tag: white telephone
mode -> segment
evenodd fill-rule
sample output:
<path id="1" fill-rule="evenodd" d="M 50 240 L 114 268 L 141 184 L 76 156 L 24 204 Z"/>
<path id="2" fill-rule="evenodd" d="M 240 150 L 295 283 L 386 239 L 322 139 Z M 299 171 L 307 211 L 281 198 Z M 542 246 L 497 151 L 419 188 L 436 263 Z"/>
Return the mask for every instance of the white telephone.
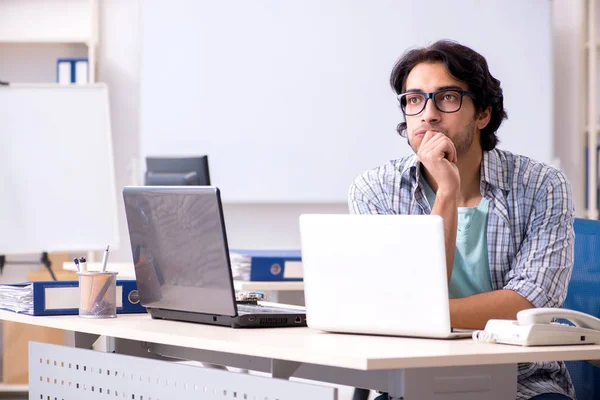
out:
<path id="1" fill-rule="evenodd" d="M 474 331 L 473 339 L 480 341 L 501 343 L 526 346 L 561 345 L 588 344 L 600 343 L 600 319 L 578 311 L 559 308 L 534 308 L 521 311 L 517 314 L 517 320 L 489 320 L 483 331 Z M 557 318 L 568 320 L 577 326 L 560 323 L 552 321 Z"/>

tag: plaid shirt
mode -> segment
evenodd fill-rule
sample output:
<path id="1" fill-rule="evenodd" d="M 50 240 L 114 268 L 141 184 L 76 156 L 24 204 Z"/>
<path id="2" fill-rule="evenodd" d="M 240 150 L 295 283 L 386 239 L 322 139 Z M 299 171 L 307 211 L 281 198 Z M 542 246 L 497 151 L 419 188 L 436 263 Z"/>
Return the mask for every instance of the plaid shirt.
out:
<path id="1" fill-rule="evenodd" d="M 537 307 L 560 307 L 565 299 L 573 265 L 574 237 L 573 227 L 574 209 L 570 185 L 563 173 L 553 168 L 525 157 L 496 149 L 483 153 L 480 190 L 482 195 L 489 200 L 487 235 L 489 266 L 493 290 L 510 289 L 518 293 Z M 416 155 L 413 154 L 365 172 L 355 179 L 349 190 L 349 207 L 352 214 L 430 214 L 431 209 L 419 180 L 420 170 Z M 528 399 L 541 393 L 561 393 L 575 398 L 574 390 L 567 370 L 563 362 L 519 363 L 517 399 Z"/>

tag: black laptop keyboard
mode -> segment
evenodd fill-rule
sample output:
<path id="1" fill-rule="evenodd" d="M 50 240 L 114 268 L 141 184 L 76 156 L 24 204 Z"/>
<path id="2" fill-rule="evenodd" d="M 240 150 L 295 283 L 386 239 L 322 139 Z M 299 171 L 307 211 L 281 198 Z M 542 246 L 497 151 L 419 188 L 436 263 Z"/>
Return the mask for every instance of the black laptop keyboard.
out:
<path id="1" fill-rule="evenodd" d="M 265 306 L 259 305 L 237 304 L 238 314 L 242 315 L 247 314 L 304 314 L 305 312 L 300 310 L 289 308 L 279 307 Z"/>

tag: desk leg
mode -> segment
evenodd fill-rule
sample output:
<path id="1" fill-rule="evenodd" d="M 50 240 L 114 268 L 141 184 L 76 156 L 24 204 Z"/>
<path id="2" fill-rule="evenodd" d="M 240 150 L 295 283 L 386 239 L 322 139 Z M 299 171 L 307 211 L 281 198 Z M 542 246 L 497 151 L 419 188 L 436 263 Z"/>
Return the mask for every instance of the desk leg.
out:
<path id="1" fill-rule="evenodd" d="M 297 362 L 282 360 L 275 359 L 271 359 L 271 376 L 274 378 L 284 379 L 288 380 L 297 370 L 300 367 L 301 363 Z"/>
<path id="2" fill-rule="evenodd" d="M 515 399 L 516 395 L 517 369 L 516 364 L 505 364 L 503 365 L 489 365 L 454 367 L 424 368 L 409 369 L 389 372 L 389 387 L 388 392 L 391 400 L 434 400 L 451 399 L 472 400 L 485 398 L 491 400 Z"/>
<path id="3" fill-rule="evenodd" d="M 84 333 L 80 332 L 73 332 L 69 331 L 65 333 L 65 345 L 71 347 L 86 349 L 92 349 L 103 352 L 115 352 L 114 347 L 114 338 L 108 337 L 102 337 L 105 340 L 97 341 L 101 337 L 100 335 Z"/>
<path id="4" fill-rule="evenodd" d="M 100 336 L 100 335 L 84 333 L 80 332 L 73 332 L 73 342 L 68 344 L 73 344 L 73 347 L 85 349 L 91 349 L 94 344 Z"/>
<path id="5" fill-rule="evenodd" d="M 165 361 L 179 361 L 191 359 L 180 356 L 176 358 L 160 354 L 152 350 L 154 345 L 149 343 L 117 338 L 107 337 L 107 343 L 111 343 L 111 350 L 105 352 L 111 352 L 119 354 Z M 204 368 L 208 368 L 222 370 L 229 370 L 224 366 L 207 362 L 199 362 Z M 182 348 L 185 352 L 187 349 Z"/>

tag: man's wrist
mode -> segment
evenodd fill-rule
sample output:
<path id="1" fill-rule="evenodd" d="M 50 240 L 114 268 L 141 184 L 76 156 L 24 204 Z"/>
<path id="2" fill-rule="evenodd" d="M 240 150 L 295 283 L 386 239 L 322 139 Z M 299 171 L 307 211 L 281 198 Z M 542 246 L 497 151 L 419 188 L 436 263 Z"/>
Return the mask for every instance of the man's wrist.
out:
<path id="1" fill-rule="evenodd" d="M 457 188 L 453 189 L 449 188 L 438 187 L 438 189 L 436 195 L 436 200 L 438 199 L 444 201 L 452 201 L 456 202 L 458 198 L 459 191 Z"/>

